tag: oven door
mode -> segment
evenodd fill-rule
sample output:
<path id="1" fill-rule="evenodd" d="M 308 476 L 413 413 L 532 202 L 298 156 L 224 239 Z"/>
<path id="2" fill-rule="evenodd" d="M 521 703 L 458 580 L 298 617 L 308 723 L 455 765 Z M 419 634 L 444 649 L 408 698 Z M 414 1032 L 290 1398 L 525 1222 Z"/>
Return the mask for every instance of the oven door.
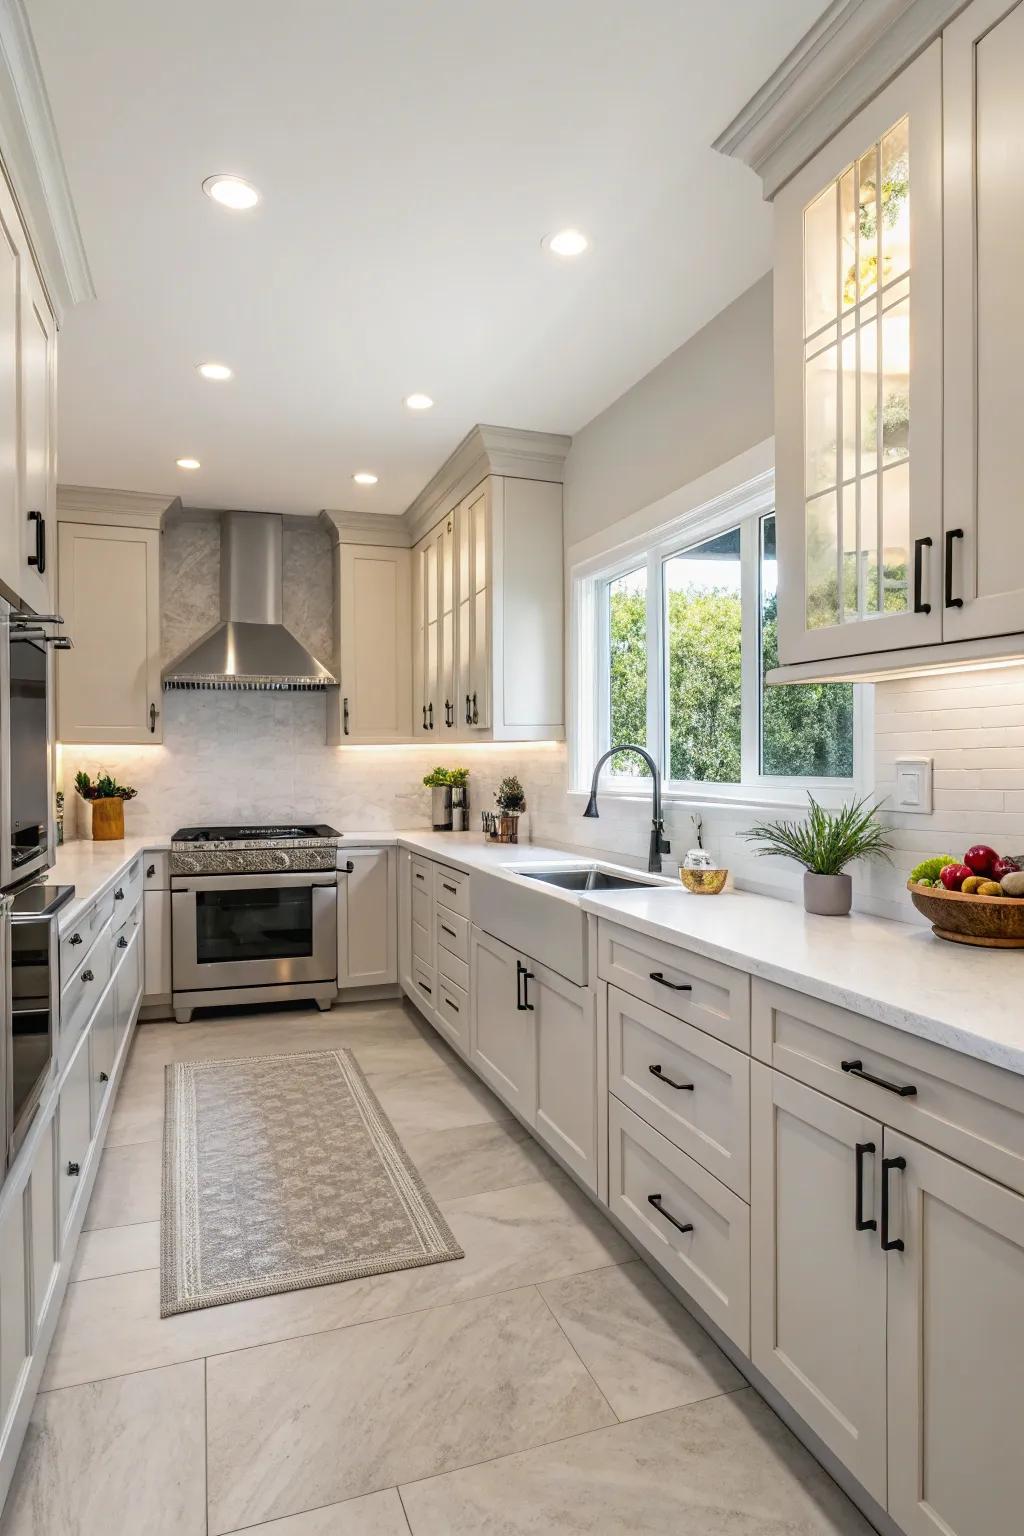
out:
<path id="1" fill-rule="evenodd" d="M 48 868 L 52 864 L 53 832 L 51 743 L 53 739 L 53 675 L 52 652 L 47 636 L 38 628 L 12 628 L 10 610 L 6 606 L 0 644 L 0 885 L 6 888 Z"/>
<path id="2" fill-rule="evenodd" d="M 335 981 L 337 974 L 337 890 L 334 872 L 213 876 L 172 876 L 172 987 L 174 992 L 296 983 Z"/>

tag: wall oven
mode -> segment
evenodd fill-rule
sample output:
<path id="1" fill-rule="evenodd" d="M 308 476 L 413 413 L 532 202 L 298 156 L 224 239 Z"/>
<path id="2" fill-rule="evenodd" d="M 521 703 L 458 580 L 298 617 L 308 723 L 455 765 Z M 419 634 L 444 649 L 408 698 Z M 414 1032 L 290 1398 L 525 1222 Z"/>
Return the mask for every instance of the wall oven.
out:
<path id="1" fill-rule="evenodd" d="M 3 1142 L 7 1168 L 13 1162 L 51 1077 L 59 1015 L 59 963 L 58 910 L 73 896 L 73 887 L 34 885 L 0 899 L 8 914 L 0 938 L 0 953 L 3 957 L 5 1002 L 3 1041 L 4 1069 Z"/>
<path id="2" fill-rule="evenodd" d="M 337 993 L 337 888 L 334 870 L 223 874 L 172 874 L 172 1000 L 177 1019 L 187 1021 L 194 1007 L 217 1004 L 312 998 L 327 1009 Z"/>
<path id="3" fill-rule="evenodd" d="M 69 644 L 48 632 L 48 626 L 61 621 L 53 616 L 38 617 L 21 612 L 0 596 L 0 889 L 20 884 L 52 866 L 54 853 L 52 755 L 53 727 L 53 648 Z"/>

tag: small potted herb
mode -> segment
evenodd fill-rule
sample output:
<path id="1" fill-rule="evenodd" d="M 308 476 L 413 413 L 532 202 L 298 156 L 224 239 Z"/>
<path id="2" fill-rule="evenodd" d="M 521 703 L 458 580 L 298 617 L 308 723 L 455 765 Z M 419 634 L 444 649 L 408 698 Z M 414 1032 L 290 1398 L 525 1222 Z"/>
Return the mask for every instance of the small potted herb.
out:
<path id="1" fill-rule="evenodd" d="M 852 904 L 852 877 L 845 872 L 846 866 L 858 859 L 889 858 L 891 842 L 884 828 L 875 819 L 879 804 L 869 805 L 867 797 L 844 806 L 835 814 L 823 809 L 809 793 L 809 808 L 806 820 L 759 824 L 740 834 L 748 841 L 756 843 L 758 856 L 789 857 L 804 867 L 803 891 L 805 911 L 819 915 L 848 915 Z"/>
<path id="2" fill-rule="evenodd" d="M 438 766 L 424 777 L 423 785 L 431 790 L 432 830 L 465 830 L 467 825 L 469 769 L 459 767 L 450 769 Z"/>
<path id="3" fill-rule="evenodd" d="M 498 787 L 495 797 L 499 812 L 498 825 L 498 842 L 517 843 L 519 817 L 526 809 L 525 793 L 519 779 L 514 775 L 503 778 Z"/>
<path id="4" fill-rule="evenodd" d="M 79 770 L 75 778 L 76 791 L 90 812 L 90 835 L 93 840 L 114 840 L 123 838 L 125 834 L 124 817 L 124 803 L 138 794 L 135 788 L 118 784 L 115 778 L 106 772 L 100 774 L 94 784 L 91 780 L 89 774 Z"/>

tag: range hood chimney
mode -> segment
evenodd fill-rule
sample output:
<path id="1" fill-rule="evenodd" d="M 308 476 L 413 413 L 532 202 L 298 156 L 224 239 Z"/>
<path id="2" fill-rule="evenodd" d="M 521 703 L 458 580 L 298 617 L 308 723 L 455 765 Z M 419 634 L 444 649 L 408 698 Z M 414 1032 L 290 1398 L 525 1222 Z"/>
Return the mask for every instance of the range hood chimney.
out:
<path id="1" fill-rule="evenodd" d="M 216 690 L 319 690 L 336 684 L 336 679 L 283 625 L 282 556 L 283 518 L 279 514 L 227 511 L 221 517 L 221 620 L 162 671 L 163 689 Z"/>

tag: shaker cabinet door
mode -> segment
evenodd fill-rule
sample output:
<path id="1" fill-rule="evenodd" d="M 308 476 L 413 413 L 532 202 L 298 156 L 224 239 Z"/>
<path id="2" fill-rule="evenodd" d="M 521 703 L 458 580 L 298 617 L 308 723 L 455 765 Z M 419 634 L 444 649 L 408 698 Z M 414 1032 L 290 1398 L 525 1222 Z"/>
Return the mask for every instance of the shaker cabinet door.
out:
<path id="1" fill-rule="evenodd" d="M 537 1040 L 535 1011 L 523 1005 L 523 966 L 519 956 L 510 947 L 474 928 L 472 932 L 471 969 L 473 996 L 471 1062 L 479 1074 L 500 1097 L 532 1125 L 535 1119 L 537 1106 Z"/>
<path id="2" fill-rule="evenodd" d="M 408 741 L 410 733 L 411 683 L 409 640 L 412 557 L 408 549 L 385 546 L 340 545 L 338 552 L 339 650 L 340 685 L 337 700 L 328 702 L 341 715 L 331 720 L 331 740 L 335 745 Z M 416 677 L 422 679 L 422 657 Z"/>

